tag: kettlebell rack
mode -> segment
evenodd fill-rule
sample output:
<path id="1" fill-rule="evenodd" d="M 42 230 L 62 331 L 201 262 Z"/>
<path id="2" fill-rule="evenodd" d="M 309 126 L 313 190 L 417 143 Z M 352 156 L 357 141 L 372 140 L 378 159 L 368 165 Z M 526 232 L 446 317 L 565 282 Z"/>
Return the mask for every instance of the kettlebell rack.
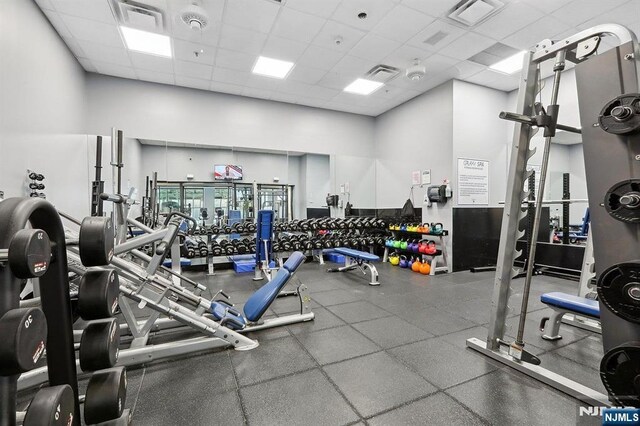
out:
<path id="1" fill-rule="evenodd" d="M 395 252 L 401 254 L 405 253 L 420 256 L 422 260 L 429 258 L 429 262 L 431 267 L 429 275 L 434 275 L 440 272 L 447 273 L 451 273 L 447 248 L 447 239 L 449 235 L 449 230 L 442 230 L 440 234 L 426 233 L 414 231 L 402 230 L 390 230 L 393 239 L 405 237 L 407 239 L 411 236 L 417 237 L 421 240 L 428 238 L 436 243 L 437 249 L 434 254 L 427 254 L 418 252 L 411 250 L 385 246 L 383 258 L 383 262 L 389 261 L 389 254 Z"/>

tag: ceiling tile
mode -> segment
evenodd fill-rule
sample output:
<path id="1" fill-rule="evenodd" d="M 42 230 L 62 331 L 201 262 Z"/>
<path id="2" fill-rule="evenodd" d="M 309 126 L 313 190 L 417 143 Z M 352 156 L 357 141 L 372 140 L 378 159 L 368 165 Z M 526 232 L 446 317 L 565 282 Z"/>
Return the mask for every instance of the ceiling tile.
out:
<path id="1" fill-rule="evenodd" d="M 329 18 L 334 12 L 341 0 L 324 0 L 320 1 L 316 0 L 287 0 L 285 4 L 285 9 L 290 8 L 324 18 Z"/>
<path id="2" fill-rule="evenodd" d="M 328 70 L 332 68 L 345 56 L 345 52 L 325 48 L 313 45 L 309 45 L 303 54 L 299 59 L 297 63 L 304 66 L 319 69 Z"/>
<path id="3" fill-rule="evenodd" d="M 265 90 L 256 88 L 247 87 L 243 89 L 242 95 L 245 96 L 262 99 L 268 99 L 272 96 L 273 92 L 269 90 Z"/>
<path id="4" fill-rule="evenodd" d="M 573 0 L 521 0 L 521 1 L 530 5 L 538 9 L 547 14 L 550 14 L 561 7 L 571 2 Z"/>
<path id="5" fill-rule="evenodd" d="M 541 19 L 517 32 L 508 37 L 504 41 L 505 44 L 521 49 L 527 50 L 532 48 L 539 42 L 546 39 L 553 39 L 559 34 L 571 28 L 566 24 L 550 16 L 546 16 Z"/>
<path id="6" fill-rule="evenodd" d="M 124 45 L 119 32 L 116 26 L 88 20 L 81 18 L 61 14 L 60 17 L 72 35 L 79 40 L 91 41 L 105 45 L 115 47 L 123 47 Z"/>
<path id="7" fill-rule="evenodd" d="M 232 94 L 236 95 L 240 95 L 244 89 L 242 86 L 214 81 L 212 81 L 210 85 L 209 90 L 217 92 Z"/>
<path id="8" fill-rule="evenodd" d="M 214 47 L 177 39 L 173 39 L 173 49 L 175 58 L 182 60 L 189 61 L 206 65 L 213 65 L 216 57 L 216 48 Z M 199 52 L 197 57 L 195 52 Z"/>
<path id="9" fill-rule="evenodd" d="M 215 65 L 224 68 L 231 69 L 235 69 L 243 71 L 251 71 L 256 61 L 257 57 L 256 55 L 249 55 L 244 53 L 223 49 L 218 49 L 215 60 Z"/>
<path id="10" fill-rule="evenodd" d="M 391 53 L 383 59 L 382 63 L 404 69 L 414 63 L 415 59 L 417 59 L 421 62 L 434 53 L 405 44 Z"/>
<path id="11" fill-rule="evenodd" d="M 426 59 L 422 63 L 426 68 L 427 75 L 431 76 L 435 74 L 448 69 L 452 67 L 460 61 L 438 54 L 434 54 Z"/>
<path id="12" fill-rule="evenodd" d="M 299 65 L 296 65 L 288 77 L 288 79 L 308 84 L 316 84 L 327 72 L 326 70 L 322 70 L 303 66 Z"/>
<path id="13" fill-rule="evenodd" d="M 440 20 L 436 20 L 425 29 L 409 40 L 407 44 L 423 49 L 434 51 L 436 51 L 449 44 L 456 39 L 467 32 L 463 29 Z M 425 42 L 435 36 L 437 36 L 438 40 L 431 40 L 430 43 Z"/>
<path id="14" fill-rule="evenodd" d="M 298 97 L 294 95 L 283 93 L 276 93 L 274 92 L 271 97 L 271 101 L 272 100 L 279 102 L 282 102 L 294 104 L 297 103 Z"/>
<path id="15" fill-rule="evenodd" d="M 400 5 L 393 9 L 381 19 L 379 23 L 373 28 L 372 32 L 378 35 L 389 39 L 398 41 L 403 43 L 415 36 L 422 31 L 434 21 L 434 18 L 410 8 Z"/>
<path id="16" fill-rule="evenodd" d="M 175 79 L 173 74 L 148 70 L 136 69 L 136 74 L 140 80 L 148 81 L 165 84 L 171 84 L 171 85 L 175 84 Z"/>
<path id="17" fill-rule="evenodd" d="M 632 0 L 619 7 L 613 9 L 599 15 L 580 25 L 578 28 L 582 30 L 598 25 L 603 24 L 615 23 L 630 27 L 639 23 L 640 21 L 640 2 L 636 0 Z"/>
<path id="18" fill-rule="evenodd" d="M 366 31 L 370 30 L 396 5 L 393 1 L 387 0 L 348 0 L 340 3 L 332 16 L 332 20 Z M 358 14 L 364 11 L 367 15 L 366 19 L 359 19 Z"/>
<path id="19" fill-rule="evenodd" d="M 331 71 L 326 74 L 318 83 L 320 86 L 339 90 L 343 90 L 346 86 L 354 81 L 357 77 L 357 73 L 349 74 L 343 74 Z"/>
<path id="20" fill-rule="evenodd" d="M 333 72 L 344 73 L 350 73 L 353 77 L 362 76 L 377 64 L 377 61 L 368 60 L 347 55 L 332 69 Z"/>
<path id="21" fill-rule="evenodd" d="M 510 78 L 506 75 L 495 72 L 487 69 L 475 74 L 472 76 L 465 79 L 466 81 L 477 84 L 486 86 L 490 83 L 492 83 L 500 79 L 506 79 Z"/>
<path id="22" fill-rule="evenodd" d="M 188 77 L 180 75 L 175 76 L 176 85 L 193 88 L 203 90 L 209 90 L 210 80 Z"/>
<path id="23" fill-rule="evenodd" d="M 102 45 L 88 41 L 80 40 L 78 42 L 84 53 L 84 57 L 92 60 L 96 60 L 129 67 L 132 65 L 128 55 L 128 51 L 123 47 L 118 48 Z"/>
<path id="24" fill-rule="evenodd" d="M 85 71 L 90 72 L 97 72 L 96 68 L 90 60 L 85 58 L 77 58 L 78 61 L 85 70 Z"/>
<path id="25" fill-rule="evenodd" d="M 581 24 L 623 4 L 627 0 L 609 0 L 605 1 L 599 0 L 575 0 L 553 12 L 553 16 L 561 21 L 574 26 Z"/>
<path id="26" fill-rule="evenodd" d="M 474 28 L 475 32 L 491 37 L 497 40 L 502 40 L 507 36 L 516 32 L 526 27 L 544 16 L 542 12 L 524 3 L 511 3 L 507 5 L 495 15 Z"/>
<path id="27" fill-rule="evenodd" d="M 304 52 L 308 45 L 307 44 L 275 36 L 270 36 L 267 41 L 262 51 L 263 56 L 286 61 L 291 61 L 296 62 Z"/>
<path id="28" fill-rule="evenodd" d="M 308 90 L 307 93 L 310 97 L 323 100 L 330 100 L 340 93 L 341 93 L 341 90 L 327 88 L 311 85 Z"/>
<path id="29" fill-rule="evenodd" d="M 63 40 L 69 49 L 73 54 L 76 58 L 87 57 L 80 44 L 80 42 L 73 38 L 63 38 Z M 96 58 L 99 59 L 101 58 Z"/>
<path id="30" fill-rule="evenodd" d="M 223 24 L 220 35 L 219 46 L 226 49 L 239 51 L 250 54 L 258 54 L 261 52 L 268 35 L 226 24 Z"/>
<path id="31" fill-rule="evenodd" d="M 402 45 L 402 43 L 389 39 L 384 38 L 374 34 L 369 33 L 359 41 L 353 49 L 349 53 L 349 55 L 377 62 L 380 62 L 385 57 Z"/>
<path id="32" fill-rule="evenodd" d="M 465 79 L 485 69 L 485 67 L 481 65 L 468 61 L 463 61 L 455 65 L 456 75 L 455 77 L 461 79 Z"/>
<path id="33" fill-rule="evenodd" d="M 453 41 L 453 42 L 440 50 L 439 53 L 454 58 L 461 60 L 465 60 L 474 55 L 482 51 L 496 43 L 493 39 L 471 32 L 467 32 L 467 33 Z"/>
<path id="34" fill-rule="evenodd" d="M 447 12 L 458 4 L 461 0 L 402 0 L 402 4 L 404 5 L 423 12 L 431 16 L 436 17 L 441 17 Z"/>
<path id="35" fill-rule="evenodd" d="M 325 24 L 326 20 L 322 18 L 288 8 L 283 8 L 278 17 L 271 32 L 271 34 L 276 36 L 307 43 L 311 42 Z"/>
<path id="36" fill-rule="evenodd" d="M 275 91 L 281 90 L 283 88 L 287 81 L 282 79 L 268 77 L 255 74 L 250 74 L 249 78 L 246 81 L 245 86 L 255 88 L 266 90 Z"/>
<path id="37" fill-rule="evenodd" d="M 111 24 L 115 24 L 115 19 L 111 10 L 108 0 L 94 0 L 90 1 L 84 0 L 52 0 L 53 4 L 58 12 L 63 14 Z"/>
<path id="38" fill-rule="evenodd" d="M 137 77 L 133 68 L 107 63 L 106 62 L 92 61 L 98 72 L 102 74 L 110 75 L 119 77 L 132 79 L 136 79 Z"/>
<path id="39" fill-rule="evenodd" d="M 69 30 L 67 29 L 66 25 L 63 21 L 60 16 L 57 12 L 51 10 L 45 9 L 43 11 L 47 18 L 53 26 L 54 28 L 61 37 L 72 38 L 73 36 Z"/>
<path id="40" fill-rule="evenodd" d="M 165 73 L 173 73 L 173 62 L 170 58 L 166 58 L 158 56 L 145 54 L 134 52 L 129 52 L 129 56 L 133 65 L 136 70 L 140 69 Z"/>
<path id="41" fill-rule="evenodd" d="M 196 30 L 192 29 L 181 22 L 176 22 L 173 27 L 170 33 L 173 39 L 177 41 L 177 39 L 206 46 L 212 46 L 214 47 L 218 45 L 220 37 L 221 23 L 213 23 L 203 31 Z"/>
<path id="42" fill-rule="evenodd" d="M 248 72 L 244 72 L 215 66 L 212 79 L 213 81 L 244 86 L 248 79 L 252 75 Z"/>
<path id="43" fill-rule="evenodd" d="M 335 21 L 329 20 L 315 38 L 312 43 L 313 44 L 330 49 L 345 52 L 345 53 L 355 46 L 358 42 L 366 33 Z M 340 44 L 335 43 L 338 36 L 340 39 Z"/>
<path id="44" fill-rule="evenodd" d="M 36 0 L 37 5 L 42 9 L 52 10 L 56 10 L 55 9 L 51 0 Z"/>
<path id="45" fill-rule="evenodd" d="M 234 0 L 227 1 L 224 13 L 223 22 L 228 23 L 263 33 L 268 33 L 271 29 L 280 8 L 275 2 L 270 2 L 262 0 Z"/>
<path id="46" fill-rule="evenodd" d="M 213 67 L 208 65 L 198 64 L 196 63 L 178 60 L 174 60 L 174 69 L 176 76 L 176 81 L 178 76 L 181 76 L 206 80 L 210 80 L 211 79 Z"/>

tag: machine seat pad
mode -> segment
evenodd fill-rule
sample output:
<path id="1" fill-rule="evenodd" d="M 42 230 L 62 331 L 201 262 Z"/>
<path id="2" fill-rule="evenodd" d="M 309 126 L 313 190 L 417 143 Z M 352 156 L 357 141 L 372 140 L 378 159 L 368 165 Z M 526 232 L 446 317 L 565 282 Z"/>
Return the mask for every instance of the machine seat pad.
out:
<path id="1" fill-rule="evenodd" d="M 369 262 L 372 261 L 378 261 L 380 260 L 379 256 L 370 253 L 352 249 L 343 247 L 339 247 L 334 249 L 334 251 L 340 254 L 353 258 L 358 259 Z"/>
<path id="2" fill-rule="evenodd" d="M 306 260 L 306 256 L 302 253 L 298 251 L 292 253 L 283 266 L 285 269 L 292 273 L 294 273 L 301 264 Z"/>
<path id="3" fill-rule="evenodd" d="M 598 301 L 560 292 L 551 292 L 541 295 L 540 301 L 546 304 L 563 309 L 566 309 L 572 312 L 578 313 L 597 318 L 601 317 L 600 316 L 599 302 Z"/>
<path id="4" fill-rule="evenodd" d="M 286 268 L 281 268 L 273 279 L 264 285 L 250 296 L 244 306 L 244 314 L 247 319 L 252 322 L 258 321 L 276 298 L 282 289 L 287 283 L 292 275 Z"/>
<path id="5" fill-rule="evenodd" d="M 246 321 L 242 315 L 234 308 L 230 305 L 222 301 L 212 301 L 211 304 L 210 311 L 216 320 L 221 321 L 225 318 L 225 326 L 231 329 L 236 330 L 240 330 L 244 328 L 246 324 Z"/>

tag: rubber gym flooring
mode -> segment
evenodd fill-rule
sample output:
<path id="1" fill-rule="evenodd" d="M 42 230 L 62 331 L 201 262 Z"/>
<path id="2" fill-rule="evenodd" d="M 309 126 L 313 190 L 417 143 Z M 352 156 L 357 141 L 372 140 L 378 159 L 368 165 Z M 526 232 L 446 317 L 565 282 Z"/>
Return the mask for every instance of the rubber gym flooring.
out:
<path id="1" fill-rule="evenodd" d="M 464 272 L 427 277 L 386 264 L 378 264 L 381 286 L 372 288 L 360 272 L 326 273 L 326 266 L 306 262 L 296 275 L 311 291 L 315 321 L 253 333 L 262 345 L 249 352 L 224 350 L 128 369 L 129 385 L 126 405 L 133 410 L 133 420 L 135 425 L 324 425 L 368 424 L 373 425 L 435 424 L 450 425 L 540 425 L 601 424 L 598 418 L 579 417 L 580 402 L 481 355 L 465 347 L 465 339 L 471 337 L 486 338 L 490 312 L 493 274 Z M 544 367 L 605 393 L 598 372 L 602 349 L 599 335 L 568 326 L 561 326 L 562 340 L 550 343 L 541 339 L 538 324 L 547 311 L 538 296 L 547 291 L 577 292 L 578 282 L 537 275 L 534 279 L 525 334 L 526 347 L 541 357 Z M 203 272 L 187 274 L 214 290 L 224 289 L 239 306 L 262 282 L 251 281 L 252 275 L 222 271 L 213 277 L 205 277 Z M 296 297 L 276 299 L 265 316 L 283 315 L 295 311 L 299 305 Z M 511 298 L 515 311 L 509 321 L 511 335 L 515 334 L 521 298 L 517 295 Z M 524 279 L 514 280 L 515 294 L 522 288 Z"/>

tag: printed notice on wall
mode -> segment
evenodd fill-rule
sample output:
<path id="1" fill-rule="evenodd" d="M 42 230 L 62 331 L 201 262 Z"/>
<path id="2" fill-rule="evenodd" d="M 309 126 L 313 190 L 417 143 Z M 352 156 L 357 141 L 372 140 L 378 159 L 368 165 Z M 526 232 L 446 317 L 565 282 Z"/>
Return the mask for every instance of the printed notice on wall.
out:
<path id="1" fill-rule="evenodd" d="M 457 175 L 458 183 L 457 187 L 458 199 L 458 205 L 488 205 L 489 199 L 488 195 L 489 189 L 489 162 L 484 160 L 477 160 L 458 158 L 458 171 Z"/>

